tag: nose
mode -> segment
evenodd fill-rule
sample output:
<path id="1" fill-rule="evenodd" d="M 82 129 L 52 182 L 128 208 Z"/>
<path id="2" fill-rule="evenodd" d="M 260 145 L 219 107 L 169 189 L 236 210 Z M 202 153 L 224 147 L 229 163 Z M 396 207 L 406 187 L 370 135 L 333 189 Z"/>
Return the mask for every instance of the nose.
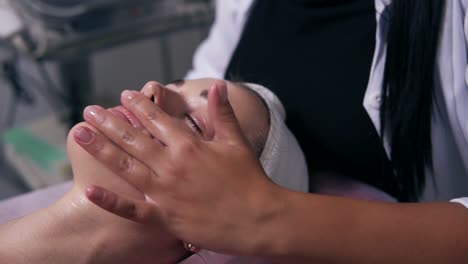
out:
<path id="1" fill-rule="evenodd" d="M 145 96 L 149 98 L 164 111 L 168 114 L 174 117 L 183 117 L 185 112 L 186 112 L 187 106 L 184 99 L 182 95 L 156 82 L 153 81 L 146 84 L 141 91 Z"/>
<path id="2" fill-rule="evenodd" d="M 161 97 L 162 97 L 164 92 L 163 89 L 164 89 L 162 85 L 157 82 L 153 81 L 151 81 L 146 84 L 145 85 L 140 92 L 144 94 L 147 97 L 151 99 L 151 101 L 152 101 L 159 105 Z"/>

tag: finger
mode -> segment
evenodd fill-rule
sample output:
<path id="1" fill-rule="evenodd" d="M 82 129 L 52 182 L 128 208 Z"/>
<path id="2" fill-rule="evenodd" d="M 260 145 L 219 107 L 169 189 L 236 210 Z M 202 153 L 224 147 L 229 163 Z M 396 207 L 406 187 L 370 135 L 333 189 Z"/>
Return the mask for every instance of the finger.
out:
<path id="1" fill-rule="evenodd" d="M 77 125 L 72 130 L 74 139 L 81 147 L 102 164 L 136 188 L 143 192 L 153 187 L 150 183 L 157 178 L 154 172 L 147 166 L 131 156 L 104 136 L 97 130 L 93 128 L 89 128 L 83 125 Z"/>
<path id="2" fill-rule="evenodd" d="M 164 151 L 164 147 L 159 143 L 139 131 L 128 123 L 116 117 L 111 113 L 98 106 L 87 106 L 84 112 L 84 117 L 87 122 L 100 131 L 103 135 L 125 151 L 126 152 L 149 167 L 156 162 L 157 163 L 158 159 Z"/>
<path id="3" fill-rule="evenodd" d="M 228 96 L 227 85 L 225 81 L 216 81 L 212 87 L 209 92 L 208 99 L 208 113 L 214 129 L 214 135 L 215 139 L 226 139 L 240 141 L 244 140 L 243 134 L 232 107 L 229 101 Z"/>
<path id="4" fill-rule="evenodd" d="M 98 186 L 91 186 L 86 189 L 86 195 L 88 199 L 96 205 L 105 210 L 116 215 L 129 220 L 141 223 L 154 223 L 161 220 L 157 205 L 146 201 L 142 201 L 125 197 Z"/>
<path id="5" fill-rule="evenodd" d="M 116 109 L 120 107 L 115 107 L 113 108 L 109 108 L 106 110 L 110 112 L 120 119 L 124 121 L 128 121 L 127 120 L 126 116 L 122 113 L 122 110 L 120 111 Z M 148 130 L 147 130 L 139 123 L 134 123 L 131 125 L 144 134 L 149 137 L 151 136 Z M 119 108 L 121 109 L 125 109 L 122 107 Z"/>
<path id="6" fill-rule="evenodd" d="M 122 104 L 128 109 L 137 117 L 150 132 L 152 136 L 158 139 L 166 146 L 176 143 L 178 139 L 192 135 L 185 129 L 181 129 L 178 122 L 177 122 L 163 110 L 160 107 L 149 100 L 145 96 L 138 92 L 126 90 L 122 94 Z"/>

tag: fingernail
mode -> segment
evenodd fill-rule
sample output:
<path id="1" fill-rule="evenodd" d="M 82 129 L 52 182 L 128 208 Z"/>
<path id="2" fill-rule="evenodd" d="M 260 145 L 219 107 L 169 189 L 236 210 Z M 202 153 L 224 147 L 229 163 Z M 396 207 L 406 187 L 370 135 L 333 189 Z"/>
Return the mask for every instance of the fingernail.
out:
<path id="1" fill-rule="evenodd" d="M 105 197 L 105 193 L 104 192 L 101 188 L 95 187 L 88 187 L 86 190 L 86 194 L 88 198 L 92 201 L 97 202 L 103 201 Z"/>
<path id="2" fill-rule="evenodd" d="M 221 102 L 225 103 L 228 102 L 228 98 L 227 87 L 225 83 L 221 84 L 218 84 L 216 85 L 217 87 L 218 94 L 221 101 Z"/>
<path id="3" fill-rule="evenodd" d="M 94 138 L 94 134 L 89 128 L 85 127 L 79 127 L 75 129 L 74 134 L 75 138 L 82 143 L 87 144 L 91 143 Z"/>
<path id="4" fill-rule="evenodd" d="M 122 97 L 128 99 L 126 100 L 130 100 L 134 99 L 135 95 L 135 92 L 133 91 L 128 90 L 124 90 L 122 93 Z"/>
<path id="5" fill-rule="evenodd" d="M 89 106 L 87 107 L 86 107 L 84 112 L 86 117 L 90 118 L 94 120 L 98 123 L 102 123 L 104 120 L 103 110 L 96 106 Z"/>

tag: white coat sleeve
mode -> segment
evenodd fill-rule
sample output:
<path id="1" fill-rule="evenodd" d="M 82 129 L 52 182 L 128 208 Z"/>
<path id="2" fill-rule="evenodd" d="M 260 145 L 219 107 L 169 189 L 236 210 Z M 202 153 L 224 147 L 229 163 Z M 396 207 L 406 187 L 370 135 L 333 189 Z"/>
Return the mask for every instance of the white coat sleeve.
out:
<path id="1" fill-rule="evenodd" d="M 468 208 L 468 198 L 457 198 L 459 199 L 455 199 L 451 200 L 451 202 L 458 203 Z"/>
<path id="2" fill-rule="evenodd" d="M 457 31 L 457 24 L 453 25 L 454 30 L 453 35 L 453 44 L 452 48 L 454 53 L 452 57 L 458 58 L 453 60 L 454 65 L 453 69 L 453 73 L 455 77 L 453 90 L 455 107 L 459 126 L 464 139 L 464 142 L 457 142 L 460 144 L 464 143 L 460 151 L 467 155 L 468 151 L 468 77 L 468 17 L 466 13 L 468 10 L 468 0 L 459 0 L 459 5 L 454 4 L 454 17 L 457 18 L 459 17 L 462 23 L 461 27 L 461 31 Z M 468 162 L 465 155 L 465 166 L 468 170 Z M 458 42 L 458 37 L 460 37 L 462 41 Z M 461 78 L 456 78 L 458 73 Z"/>
<path id="3" fill-rule="evenodd" d="M 446 7 L 443 22 L 441 26 L 441 33 L 439 46 L 438 63 L 438 68 L 440 80 L 445 106 L 447 110 L 451 133 L 459 153 L 464 165 L 466 175 L 468 171 L 468 49 L 468 16 L 465 15 L 468 5 L 468 0 L 457 0 L 453 1 L 445 1 Z"/>
<path id="4" fill-rule="evenodd" d="M 208 36 L 201 44 L 196 51 L 193 60 L 192 68 L 185 77 L 186 79 L 209 78 L 223 78 L 228 64 L 240 38 L 246 18 L 246 13 L 242 8 L 237 1 L 216 0 L 216 10 L 215 19 Z"/>
<path id="5" fill-rule="evenodd" d="M 443 26 L 447 32 L 451 32 L 451 38 L 446 38 L 451 40 L 450 49 L 445 49 L 451 52 L 450 56 L 445 56 L 442 59 L 451 63 L 450 67 L 443 67 L 451 72 L 450 76 L 454 79 L 451 84 L 452 100 L 446 103 L 453 107 L 456 119 L 454 120 L 452 128 L 459 131 L 455 135 L 455 139 L 459 146 L 461 154 L 465 164 L 465 168 L 468 169 L 468 17 L 466 13 L 468 10 L 468 0 L 459 0 L 449 3 L 452 10 L 449 10 L 450 18 Z M 450 200 L 451 202 L 458 203 L 468 208 L 468 197 Z"/>

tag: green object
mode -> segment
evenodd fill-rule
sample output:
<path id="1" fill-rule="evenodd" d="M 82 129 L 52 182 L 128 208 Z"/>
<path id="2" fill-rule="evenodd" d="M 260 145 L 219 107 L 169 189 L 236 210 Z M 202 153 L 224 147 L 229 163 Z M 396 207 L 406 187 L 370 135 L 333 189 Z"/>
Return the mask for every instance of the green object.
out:
<path id="1" fill-rule="evenodd" d="M 29 131 L 23 128 L 15 128 L 8 131 L 4 134 L 5 143 L 12 146 L 18 154 L 30 160 L 38 166 L 43 169 L 49 171 L 53 170 L 53 164 L 59 161 L 65 161 L 67 158 L 65 151 L 50 144 L 44 140 L 35 135 Z"/>

